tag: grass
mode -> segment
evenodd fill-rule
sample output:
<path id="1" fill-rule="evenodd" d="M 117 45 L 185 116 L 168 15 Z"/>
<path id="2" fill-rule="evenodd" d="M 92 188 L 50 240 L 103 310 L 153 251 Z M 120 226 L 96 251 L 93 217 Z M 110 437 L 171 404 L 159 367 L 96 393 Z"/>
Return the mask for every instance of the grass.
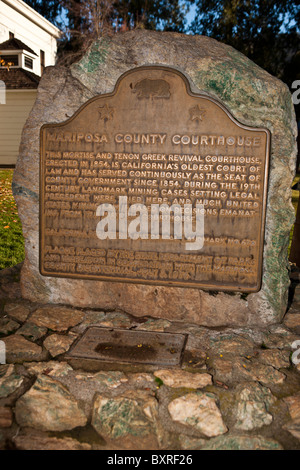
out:
<path id="1" fill-rule="evenodd" d="M 0 247 L 0 269 L 2 269 L 13 266 L 24 260 L 24 239 L 22 233 L 22 229 L 20 220 L 18 216 L 17 207 L 12 194 L 11 186 L 13 174 L 13 170 L 11 169 L 0 170 L 0 238 L 1 242 Z M 299 199 L 299 191 L 292 191 L 292 202 L 296 212 Z M 297 174 L 294 184 L 300 180 L 300 174 Z M 290 249 L 293 231 L 292 229 L 290 236 L 290 242 L 289 251 Z"/>
<path id="2" fill-rule="evenodd" d="M 299 190 L 292 190 L 292 201 L 293 204 L 296 212 L 297 209 L 297 205 L 299 200 Z M 300 181 L 300 173 L 298 173 L 294 180 L 293 185 Z"/>
<path id="3" fill-rule="evenodd" d="M 297 206 L 299 202 L 299 194 L 300 194 L 299 190 L 292 190 L 292 203 L 295 209 L 295 215 L 297 212 Z M 288 252 L 290 253 L 291 244 L 292 240 L 293 232 L 293 227 L 290 233 L 290 240 Z M 300 181 L 300 173 L 298 173 L 295 178 L 293 184 L 293 185 Z"/>
<path id="4" fill-rule="evenodd" d="M 0 269 L 2 269 L 13 266 L 24 260 L 24 241 L 21 224 L 18 214 L 17 207 L 12 193 L 11 186 L 13 174 L 13 169 L 6 169 L 4 170 L 0 170 L 0 238 L 1 242 L 0 247 Z"/>

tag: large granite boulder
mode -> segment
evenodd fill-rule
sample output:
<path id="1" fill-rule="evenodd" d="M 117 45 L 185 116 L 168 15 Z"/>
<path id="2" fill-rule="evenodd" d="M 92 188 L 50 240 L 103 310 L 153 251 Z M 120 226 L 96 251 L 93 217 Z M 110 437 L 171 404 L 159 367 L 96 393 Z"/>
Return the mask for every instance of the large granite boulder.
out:
<path id="1" fill-rule="evenodd" d="M 26 257 L 21 276 L 22 292 L 24 298 L 39 302 L 66 304 L 74 306 L 107 309 L 120 309 L 136 316 L 150 316 L 195 323 L 208 326 L 241 325 L 264 325 L 281 321 L 286 309 L 289 282 L 287 252 L 290 230 L 294 220 L 294 212 L 291 202 L 291 184 L 294 176 L 296 155 L 296 124 L 291 96 L 287 87 L 234 49 L 207 37 L 145 31 L 131 31 L 95 41 L 81 61 L 68 68 L 59 66 L 46 68 L 40 83 L 36 102 L 24 128 L 19 157 L 14 175 L 13 188 L 23 226 L 26 243 Z M 144 65 L 165 65 L 181 71 L 187 78 L 193 91 L 206 93 L 223 103 L 236 119 L 245 125 L 268 128 L 272 135 L 263 265 L 263 277 L 261 291 L 247 295 L 219 293 L 210 293 L 200 289 L 156 286 L 51 277 L 42 276 L 39 272 L 39 140 L 41 126 L 46 123 L 60 123 L 73 115 L 83 103 L 99 94 L 112 92 L 119 77 L 128 70 Z"/>

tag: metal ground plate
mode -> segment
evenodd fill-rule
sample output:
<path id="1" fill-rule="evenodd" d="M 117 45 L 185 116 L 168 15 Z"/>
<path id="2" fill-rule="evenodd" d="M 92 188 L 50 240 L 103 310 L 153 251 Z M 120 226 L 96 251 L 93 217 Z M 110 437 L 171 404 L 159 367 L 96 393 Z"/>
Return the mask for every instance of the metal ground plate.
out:
<path id="1" fill-rule="evenodd" d="M 182 361 L 187 335 L 181 334 L 142 331 L 94 327 L 90 327 L 85 331 L 83 335 L 74 345 L 68 354 L 68 358 L 77 358 L 98 360 L 113 363 L 162 365 L 169 366 L 180 366 Z"/>

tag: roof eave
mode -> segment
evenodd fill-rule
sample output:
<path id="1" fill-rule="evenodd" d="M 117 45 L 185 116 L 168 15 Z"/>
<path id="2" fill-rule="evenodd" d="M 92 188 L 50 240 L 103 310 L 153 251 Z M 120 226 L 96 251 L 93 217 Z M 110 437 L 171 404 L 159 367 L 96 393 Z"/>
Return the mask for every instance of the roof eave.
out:
<path id="1" fill-rule="evenodd" d="M 59 38 L 62 33 L 60 29 L 55 26 L 32 8 L 21 0 L 1 0 L 5 3 L 41 28 L 43 29 L 57 39 Z"/>

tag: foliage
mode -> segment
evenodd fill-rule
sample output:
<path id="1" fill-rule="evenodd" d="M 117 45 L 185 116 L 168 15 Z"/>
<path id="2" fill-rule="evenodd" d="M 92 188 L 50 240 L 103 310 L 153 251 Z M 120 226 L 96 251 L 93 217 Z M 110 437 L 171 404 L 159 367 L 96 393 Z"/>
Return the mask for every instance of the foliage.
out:
<path id="1" fill-rule="evenodd" d="M 63 5 L 67 12 L 71 29 L 78 27 L 83 31 L 96 35 L 103 30 L 105 22 L 115 31 L 125 30 L 137 28 L 154 29 L 173 31 L 183 31 L 185 22 L 186 6 L 179 0 L 131 0 L 127 1 L 121 0 L 62 0 Z"/>
<path id="2" fill-rule="evenodd" d="M 13 197 L 11 187 L 13 172 L 13 170 L 0 170 L 0 237 L 1 241 L 0 248 L 0 269 L 16 265 L 24 259 L 24 242 L 20 220 L 18 216 L 17 207 Z"/>
<path id="3" fill-rule="evenodd" d="M 195 17 L 191 25 L 190 32 L 209 36 L 233 46 L 259 65 L 291 86 L 294 80 L 300 80 L 300 42 L 299 38 L 300 12 L 299 0 L 184 0 L 113 0 L 50 0 L 46 2 L 42 0 L 25 0 L 25 2 L 58 27 L 62 26 L 62 14 L 67 18 L 67 28 L 59 46 L 59 56 L 70 63 L 80 58 L 95 38 L 116 32 L 140 28 L 156 30 L 185 32 L 187 27 L 185 17 L 190 5 L 196 6 Z M 24 256 L 23 237 L 15 203 L 10 188 L 12 171 L 0 171 L 0 235 L 2 241 L 0 251 L 0 269 L 20 262 Z M 293 201 L 295 208 L 300 194 L 293 192 Z M 297 118 L 300 119 L 300 105 L 296 105 Z M 10 67 L 0 59 L 2 66 Z"/>
<path id="4" fill-rule="evenodd" d="M 300 8 L 298 0 L 196 0 L 197 8 L 196 15 L 191 27 L 193 33 L 206 35 L 229 44 L 243 53 L 256 63 L 276 76 L 282 78 L 284 74 L 286 65 L 299 48 L 299 32 Z"/>
<path id="5" fill-rule="evenodd" d="M 100 24 L 103 18 L 107 19 L 115 31 L 130 29 L 141 27 L 147 29 L 156 29 L 170 31 L 184 31 L 185 17 L 187 10 L 187 6 L 180 0 L 131 0 L 127 1 L 123 0 L 49 0 L 46 2 L 42 0 L 23 0 L 30 6 L 47 19 L 58 26 L 61 26 L 60 16 L 64 10 L 67 16 L 70 30 L 76 32 L 76 25 L 83 31 L 91 32 L 95 28 L 97 31 L 97 24 L 100 17 Z M 187 0 L 188 4 L 193 2 L 191 0 Z"/>
<path id="6" fill-rule="evenodd" d="M 61 0 L 65 10 L 68 24 L 64 35 L 59 44 L 58 52 L 61 62 L 66 56 L 69 62 L 75 61 L 82 56 L 93 40 L 102 36 L 108 34 L 112 31 L 112 19 L 111 15 L 113 4 L 111 0 Z"/>
<path id="7" fill-rule="evenodd" d="M 292 190 L 292 203 L 294 207 L 295 211 L 295 214 L 297 214 L 297 209 L 300 199 L 300 194 L 299 190 Z M 292 243 L 293 234 L 294 230 L 294 226 L 293 226 L 290 233 L 289 245 L 288 249 L 288 253 L 290 253 L 290 251 Z M 299 182 L 300 184 L 300 173 L 298 173 L 295 178 L 293 182 L 293 186 L 294 185 Z"/>
<path id="8" fill-rule="evenodd" d="M 290 86 L 300 73 L 299 29 L 300 17 L 300 9 L 299 0 L 136 0 L 52 0 L 45 2 L 41 0 L 24 0 L 31 6 L 48 19 L 57 24 L 61 22 L 62 12 L 67 22 L 66 30 L 59 44 L 59 56 L 62 60 L 67 56 L 70 63 L 81 57 L 94 39 L 98 37 L 116 32 L 140 28 L 156 30 L 187 32 L 186 14 L 192 4 L 195 8 L 195 16 L 189 29 L 191 33 L 210 36 L 234 47 L 243 53 L 256 63 L 274 75 L 282 79 Z"/>
<path id="9" fill-rule="evenodd" d="M 44 17 L 54 24 L 59 27 L 60 23 L 59 17 L 62 12 L 62 0 L 46 0 L 48 1 L 40 0 L 24 0 L 27 4 L 39 13 Z"/>
<path id="10" fill-rule="evenodd" d="M 4 67 L 9 71 L 11 66 L 13 65 L 13 62 L 8 61 L 8 62 L 4 60 L 4 59 L 0 57 L 0 66 L 3 67 Z"/>
<path id="11" fill-rule="evenodd" d="M 183 32 L 185 23 L 185 16 L 187 9 L 186 5 L 178 0 L 148 0 L 150 1 L 136 0 L 127 1 L 121 0 L 117 0 L 114 4 L 114 20 L 116 29 L 133 29 L 137 27 L 154 30 L 174 31 Z"/>
<path id="12" fill-rule="evenodd" d="M 188 9 L 186 5 L 180 0 L 131 0 L 127 1 L 123 0 L 61 0 L 68 20 L 68 25 L 66 33 L 59 47 L 59 56 L 64 57 L 67 53 L 72 61 L 77 60 L 85 51 L 94 39 L 107 34 L 139 28 L 156 30 L 175 31 L 184 32 L 185 16 Z"/>

